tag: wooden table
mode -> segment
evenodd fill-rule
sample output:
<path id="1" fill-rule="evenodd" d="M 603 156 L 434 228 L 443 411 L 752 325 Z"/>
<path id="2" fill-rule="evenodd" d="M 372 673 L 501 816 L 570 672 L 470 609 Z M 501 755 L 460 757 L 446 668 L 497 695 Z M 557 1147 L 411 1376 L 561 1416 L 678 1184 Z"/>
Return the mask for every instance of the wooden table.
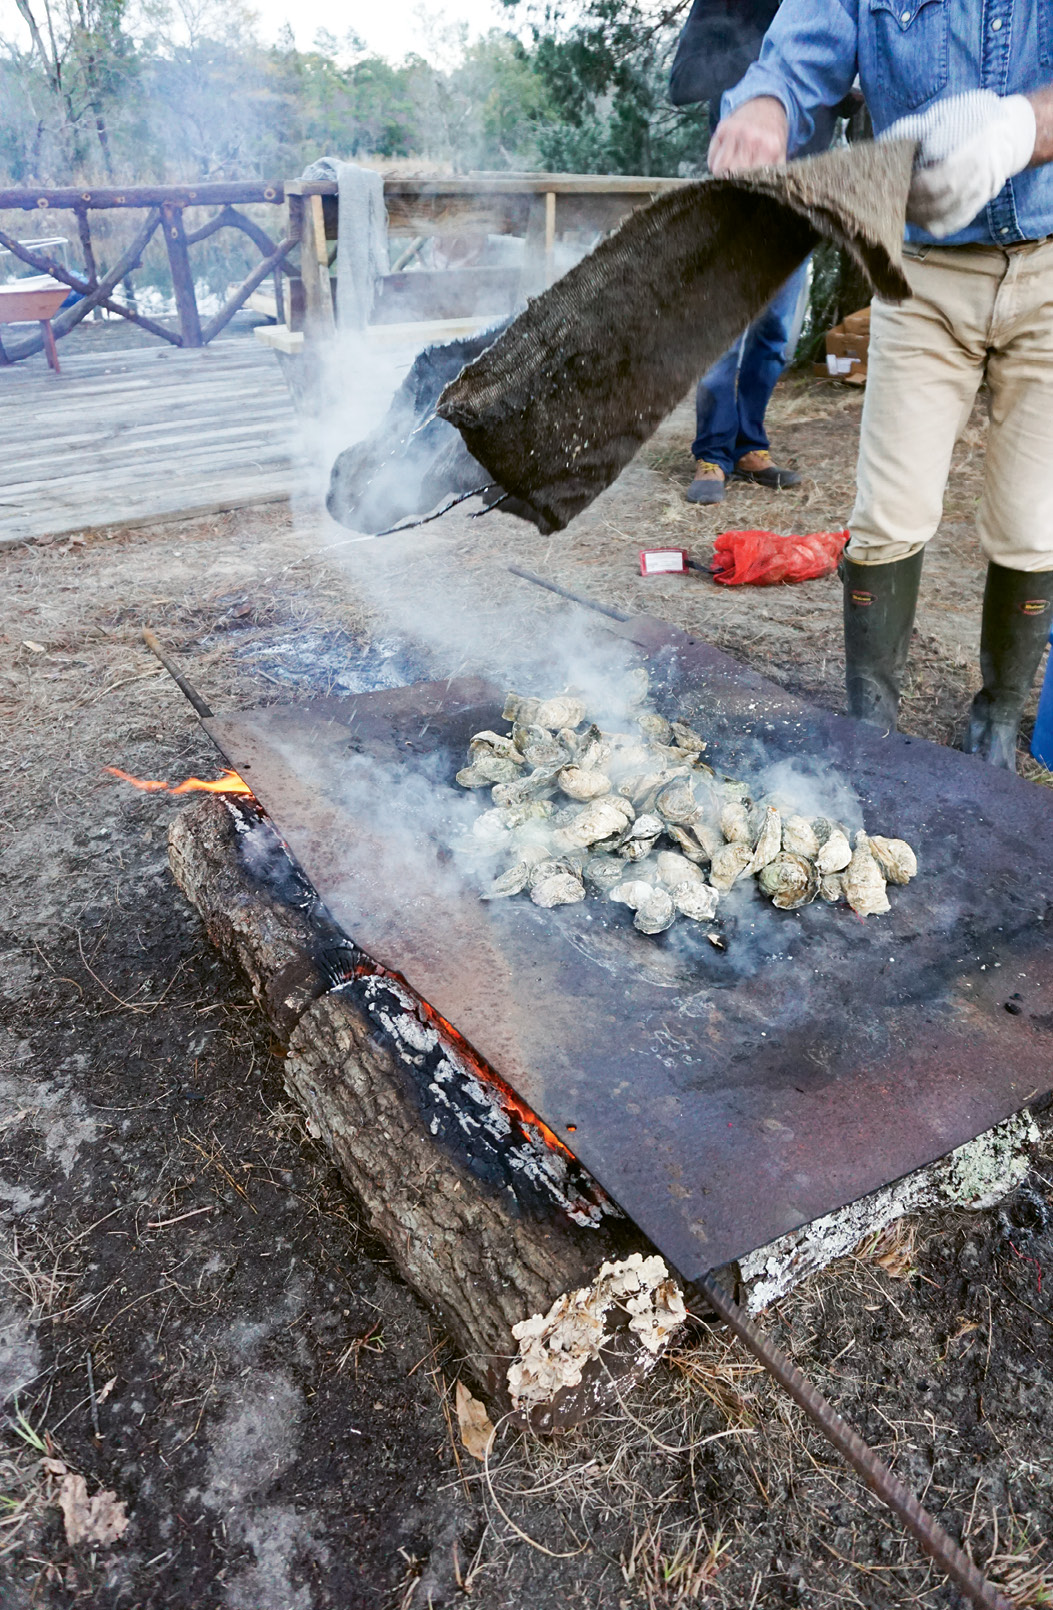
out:
<path id="1" fill-rule="evenodd" d="M 19 322 L 40 321 L 48 364 L 55 373 L 61 372 L 50 321 L 69 294 L 69 287 L 48 274 L 29 277 L 0 286 L 0 325 Z"/>

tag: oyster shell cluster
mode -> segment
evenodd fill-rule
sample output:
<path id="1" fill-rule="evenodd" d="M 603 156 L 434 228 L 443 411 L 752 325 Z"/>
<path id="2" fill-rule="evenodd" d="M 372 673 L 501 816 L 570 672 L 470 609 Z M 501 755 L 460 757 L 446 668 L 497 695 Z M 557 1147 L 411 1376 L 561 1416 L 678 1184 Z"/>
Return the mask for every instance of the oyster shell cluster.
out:
<path id="1" fill-rule="evenodd" d="M 740 880 L 751 878 L 778 909 L 795 910 L 818 898 L 831 903 L 845 902 L 861 916 L 888 912 L 887 883 L 906 884 L 917 872 L 916 855 L 904 840 L 850 831 L 838 821 L 786 811 L 777 800 L 754 802 L 745 783 L 718 773 L 702 759 L 707 743 L 686 723 L 670 721 L 649 707 L 646 672 L 634 672 L 634 702 L 621 730 L 605 730 L 589 720 L 584 701 L 568 692 L 546 700 L 509 693 L 502 713 L 511 733 L 481 731 L 470 740 L 467 765 L 456 776 L 464 789 L 490 789 L 492 801 L 456 848 L 483 866 L 505 865 L 483 896 L 494 900 L 525 893 L 542 908 L 577 903 L 590 895 L 627 906 L 639 931 L 657 935 L 680 918 L 711 924 L 721 900 Z"/>

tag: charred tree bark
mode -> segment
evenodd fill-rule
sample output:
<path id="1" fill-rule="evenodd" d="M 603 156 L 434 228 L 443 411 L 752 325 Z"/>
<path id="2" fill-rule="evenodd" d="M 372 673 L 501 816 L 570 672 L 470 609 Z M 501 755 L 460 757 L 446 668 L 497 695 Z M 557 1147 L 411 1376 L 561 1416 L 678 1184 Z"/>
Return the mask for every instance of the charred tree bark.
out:
<path id="1" fill-rule="evenodd" d="M 490 1397 L 507 1406 L 506 1370 L 516 1351 L 511 1326 L 535 1313 L 545 1314 L 561 1294 L 592 1283 L 604 1261 L 655 1250 L 607 1200 L 576 1162 L 538 1144 L 537 1136 L 499 1106 L 486 1108 L 491 1095 L 447 1043 L 437 1043 L 433 1023 L 402 982 L 377 971 L 333 924 L 269 827 L 210 795 L 190 807 L 171 826 L 168 852 L 176 881 L 201 915 L 211 941 L 243 971 L 268 1022 L 287 1048 L 284 1066 L 287 1087 L 361 1205 L 365 1219 L 407 1282 L 437 1314 L 472 1373 Z M 576 1419 L 605 1395 L 610 1360 L 575 1392 L 561 1394 L 556 1411 L 532 1417 L 539 1430 Z M 631 1347 L 615 1349 L 615 1375 L 636 1373 Z"/>

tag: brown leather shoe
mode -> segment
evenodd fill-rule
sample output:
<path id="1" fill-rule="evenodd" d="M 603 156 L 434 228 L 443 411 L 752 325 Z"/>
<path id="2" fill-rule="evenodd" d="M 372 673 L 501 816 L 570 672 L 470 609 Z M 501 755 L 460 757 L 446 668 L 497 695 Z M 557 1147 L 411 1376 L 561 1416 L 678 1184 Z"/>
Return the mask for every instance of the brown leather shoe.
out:
<path id="1" fill-rule="evenodd" d="M 696 471 L 695 478 L 685 493 L 686 500 L 691 503 L 702 505 L 720 504 L 724 499 L 726 490 L 726 480 L 724 472 L 717 464 L 703 460 L 696 460 Z"/>
<path id="2" fill-rule="evenodd" d="M 733 479 L 749 481 L 773 489 L 783 489 L 800 484 L 801 476 L 790 468 L 776 466 L 772 461 L 770 453 L 765 450 L 754 450 L 744 455 L 737 463 L 733 472 Z"/>

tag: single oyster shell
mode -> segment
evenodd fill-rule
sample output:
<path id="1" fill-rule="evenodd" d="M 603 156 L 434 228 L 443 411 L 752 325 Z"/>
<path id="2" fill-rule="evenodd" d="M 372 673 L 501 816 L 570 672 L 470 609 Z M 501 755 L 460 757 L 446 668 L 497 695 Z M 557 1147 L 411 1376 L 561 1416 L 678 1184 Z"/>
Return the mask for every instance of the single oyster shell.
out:
<path id="1" fill-rule="evenodd" d="M 637 667 L 630 671 L 627 680 L 627 687 L 625 696 L 627 704 L 632 705 L 642 703 L 648 696 L 650 689 L 650 680 L 648 672 L 642 667 Z"/>
<path id="2" fill-rule="evenodd" d="M 620 782 L 617 792 L 624 797 L 629 799 L 636 805 L 647 795 L 656 791 L 667 779 L 664 771 L 632 772 Z"/>
<path id="3" fill-rule="evenodd" d="M 608 890 L 608 898 L 613 902 L 627 905 L 634 911 L 655 892 L 655 885 L 646 879 L 633 877 L 623 879 Z"/>
<path id="4" fill-rule="evenodd" d="M 726 803 L 721 811 L 720 826 L 724 839 L 729 843 L 748 843 L 752 848 L 752 838 L 748 810 L 743 802 L 739 800 Z"/>
<path id="5" fill-rule="evenodd" d="M 549 908 L 565 904 L 577 903 L 585 899 L 585 889 L 581 879 L 572 873 L 560 871 L 532 883 L 530 890 L 531 901 L 540 907 Z"/>
<path id="6" fill-rule="evenodd" d="M 517 894 L 529 886 L 532 864 L 527 861 L 520 861 L 493 881 L 488 890 L 482 894 L 481 899 L 493 899 L 506 898 Z"/>
<path id="7" fill-rule="evenodd" d="M 799 814 L 791 814 L 784 819 L 782 830 L 782 848 L 788 853 L 814 860 L 818 855 L 820 847 L 818 839 L 809 820 Z"/>
<path id="8" fill-rule="evenodd" d="M 469 746 L 470 761 L 474 762 L 489 754 L 505 760 L 511 760 L 518 766 L 523 764 L 523 757 L 511 738 L 487 730 L 476 734 L 471 738 Z"/>
<path id="9" fill-rule="evenodd" d="M 585 768 L 603 770 L 612 755 L 610 745 L 603 740 L 597 728 L 592 727 L 585 736 L 585 740 L 578 746 L 575 756 L 576 763 Z"/>
<path id="10" fill-rule="evenodd" d="M 457 783 L 466 788 L 482 788 L 498 783 L 507 783 L 517 776 L 518 770 L 516 763 L 490 754 L 483 753 L 469 766 L 457 772 L 456 777 Z"/>
<path id="11" fill-rule="evenodd" d="M 515 728 L 517 743 L 525 761 L 533 767 L 562 767 L 571 758 L 567 746 L 540 724 L 533 724 L 528 729 Z"/>
<path id="12" fill-rule="evenodd" d="M 633 817 L 632 807 L 628 802 L 612 795 L 607 795 L 584 806 L 569 823 L 556 829 L 553 835 L 554 846 L 558 849 L 584 848 L 613 834 L 622 832 Z"/>
<path id="13" fill-rule="evenodd" d="M 672 735 L 677 745 L 686 751 L 697 754 L 705 750 L 706 743 L 695 730 L 685 723 L 674 721 L 671 724 Z"/>
<path id="14" fill-rule="evenodd" d="M 524 697 L 510 691 L 506 696 L 502 712 L 503 719 L 510 721 L 516 721 L 528 724 L 535 721 L 537 710 L 540 704 L 540 700 L 529 696 Z"/>
<path id="15" fill-rule="evenodd" d="M 592 769 L 578 764 L 572 763 L 563 768 L 558 775 L 559 785 L 564 793 L 574 800 L 588 801 L 610 793 L 612 785 L 609 776 L 597 769 Z"/>
<path id="16" fill-rule="evenodd" d="M 674 824 L 669 824 L 666 829 L 666 834 L 680 846 L 681 853 L 691 862 L 697 864 L 710 859 L 709 854 L 701 849 L 698 843 L 686 829 Z"/>
<path id="17" fill-rule="evenodd" d="M 842 823 L 822 816 L 818 816 L 812 819 L 811 825 L 820 846 L 826 843 L 831 834 L 837 831 L 847 837 L 847 830 Z"/>
<path id="18" fill-rule="evenodd" d="M 747 873 L 754 874 L 761 870 L 779 853 L 783 835 L 783 828 L 779 810 L 773 806 L 767 806 L 765 811 Z"/>
<path id="19" fill-rule="evenodd" d="M 533 718 L 533 723 L 554 732 L 561 728 L 575 728 L 581 724 L 586 715 L 586 706 L 582 700 L 569 696 L 557 696 L 540 702 Z"/>
<path id="20" fill-rule="evenodd" d="M 520 804 L 501 807 L 504 822 L 509 829 L 515 830 L 530 822 L 541 822 L 551 816 L 554 808 L 552 802 L 546 799 L 529 799 Z"/>
<path id="21" fill-rule="evenodd" d="M 640 931 L 647 934 L 656 934 L 671 927 L 676 917 L 676 908 L 671 895 L 665 890 L 652 888 L 647 898 L 637 905 L 633 925 Z"/>
<path id="22" fill-rule="evenodd" d="M 628 859 L 639 860 L 649 854 L 656 840 L 664 830 L 664 823 L 655 815 L 644 813 L 637 817 L 619 849 L 619 853 Z"/>
<path id="23" fill-rule="evenodd" d="M 672 737 L 672 727 L 666 718 L 654 712 L 643 712 L 637 716 L 637 723 L 641 731 L 649 740 L 660 745 L 668 745 Z"/>
<path id="24" fill-rule="evenodd" d="M 846 834 L 839 827 L 831 827 L 830 831 L 822 842 L 815 860 L 816 867 L 822 876 L 838 874 L 846 869 L 851 861 L 852 849 Z"/>
<path id="25" fill-rule="evenodd" d="M 712 857 L 710 868 L 710 879 L 712 886 L 721 892 L 727 892 L 741 875 L 745 872 L 751 861 L 753 852 L 749 843 L 735 842 L 722 846 Z"/>
<path id="26" fill-rule="evenodd" d="M 725 845 L 723 836 L 718 827 L 704 819 L 691 823 L 691 832 L 701 848 L 706 859 L 711 859 L 714 854 Z"/>
<path id="27" fill-rule="evenodd" d="M 812 863 L 796 853 L 783 851 L 779 854 L 761 871 L 758 881 L 763 892 L 768 895 L 779 909 L 794 910 L 814 900 L 819 890 L 819 877 Z"/>
<path id="28" fill-rule="evenodd" d="M 645 860 L 651 853 L 656 842 L 655 838 L 637 839 L 626 837 L 619 845 L 615 853 L 625 861 L 638 862 Z"/>
<path id="29" fill-rule="evenodd" d="M 886 891 L 886 884 L 877 861 L 871 851 L 867 834 L 861 829 L 856 835 L 852 859 L 843 876 L 846 897 L 850 906 L 861 916 L 884 913 L 890 909 Z"/>
<path id="30" fill-rule="evenodd" d="M 606 893 L 625 880 L 625 866 L 624 862 L 612 856 L 604 855 L 593 855 L 586 861 L 583 870 L 583 877 L 586 884 L 600 893 Z"/>
<path id="31" fill-rule="evenodd" d="M 558 768 L 536 768 L 525 776 L 520 775 L 511 781 L 497 784 L 493 787 L 491 797 L 496 805 L 514 807 L 535 799 L 545 798 L 555 791 Z"/>
<path id="32" fill-rule="evenodd" d="M 702 881 L 680 883 L 671 890 L 672 898 L 677 911 L 686 917 L 696 921 L 711 921 L 715 915 L 719 901 L 719 893 L 714 887 Z"/>
<path id="33" fill-rule="evenodd" d="M 667 784 L 658 791 L 655 801 L 655 808 L 659 816 L 667 822 L 685 826 L 689 825 L 699 816 L 699 805 L 689 782 L 678 779 Z"/>
<path id="34" fill-rule="evenodd" d="M 726 776 L 717 780 L 717 787 L 722 798 L 726 801 L 735 801 L 749 803 L 750 795 L 749 786 L 745 783 Z"/>
<path id="35" fill-rule="evenodd" d="M 917 872 L 917 860 L 914 852 L 907 842 L 873 834 L 869 839 L 869 846 L 882 874 L 888 881 L 898 885 L 906 885 Z"/>
<path id="36" fill-rule="evenodd" d="M 572 872 L 573 869 L 568 859 L 552 856 L 550 853 L 529 861 L 529 868 L 528 883 L 532 884 L 545 879 L 561 872 Z"/>
<path id="37" fill-rule="evenodd" d="M 656 870 L 660 882 L 671 891 L 683 883 L 704 883 L 704 875 L 696 864 L 683 855 L 675 852 L 663 851 L 658 854 Z"/>
<path id="38" fill-rule="evenodd" d="M 845 898 L 844 880 L 840 873 L 826 873 L 821 879 L 819 893 L 821 898 L 828 903 L 836 904 Z"/>

